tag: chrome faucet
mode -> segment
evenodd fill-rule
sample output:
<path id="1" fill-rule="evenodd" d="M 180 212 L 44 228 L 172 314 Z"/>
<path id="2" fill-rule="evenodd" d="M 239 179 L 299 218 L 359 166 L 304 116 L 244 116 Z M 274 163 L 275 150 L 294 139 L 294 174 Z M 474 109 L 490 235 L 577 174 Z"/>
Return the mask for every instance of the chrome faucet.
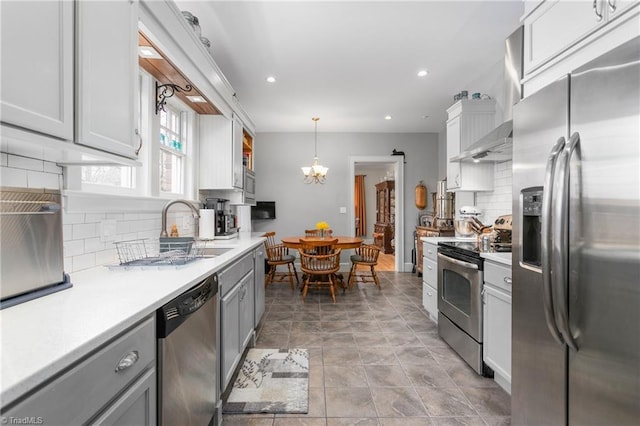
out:
<path id="1" fill-rule="evenodd" d="M 190 208 L 193 214 L 195 228 L 194 233 L 194 238 L 198 239 L 199 233 L 199 212 L 197 208 L 190 202 L 186 200 L 181 199 L 177 199 L 168 202 L 162 209 L 162 220 L 160 237 L 166 237 L 168 236 L 166 228 L 167 228 L 167 214 L 168 208 L 174 204 L 180 203 L 185 205 Z"/>

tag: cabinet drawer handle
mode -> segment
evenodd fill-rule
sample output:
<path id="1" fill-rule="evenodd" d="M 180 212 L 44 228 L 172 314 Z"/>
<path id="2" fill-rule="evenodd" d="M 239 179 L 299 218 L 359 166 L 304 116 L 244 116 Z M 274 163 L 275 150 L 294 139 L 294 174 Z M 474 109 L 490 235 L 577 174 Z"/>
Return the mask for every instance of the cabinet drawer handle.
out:
<path id="1" fill-rule="evenodd" d="M 430 292 L 427 292 L 427 295 L 430 297 L 434 295 Z"/>
<path id="2" fill-rule="evenodd" d="M 593 3 L 593 9 L 595 14 L 597 18 L 597 21 L 601 21 L 603 18 L 601 11 L 598 11 L 598 9 L 597 4 L 599 0 L 594 0 Z"/>
<path id="3" fill-rule="evenodd" d="M 133 366 L 139 359 L 139 355 L 138 351 L 132 351 L 119 360 L 118 364 L 115 369 L 115 372 L 123 371 Z"/>
<path id="4" fill-rule="evenodd" d="M 504 277 L 504 282 L 507 284 L 511 285 L 512 283 L 512 279 L 509 277 Z"/>
<path id="5" fill-rule="evenodd" d="M 427 266 L 427 269 L 432 270 L 432 267 L 431 266 Z"/>
<path id="6" fill-rule="evenodd" d="M 615 13 L 616 9 L 616 7 L 615 0 L 608 0 L 607 2 L 609 6 L 611 13 Z"/>

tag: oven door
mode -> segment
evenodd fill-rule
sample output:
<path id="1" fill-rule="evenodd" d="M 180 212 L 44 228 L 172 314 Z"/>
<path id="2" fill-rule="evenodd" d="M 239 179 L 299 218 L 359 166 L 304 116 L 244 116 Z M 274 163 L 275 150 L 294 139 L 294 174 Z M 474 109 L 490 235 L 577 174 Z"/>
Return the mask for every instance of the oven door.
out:
<path id="1" fill-rule="evenodd" d="M 438 310 L 480 344 L 482 341 L 482 301 L 481 294 L 483 287 L 483 272 L 477 264 L 457 259 L 438 253 Z"/>

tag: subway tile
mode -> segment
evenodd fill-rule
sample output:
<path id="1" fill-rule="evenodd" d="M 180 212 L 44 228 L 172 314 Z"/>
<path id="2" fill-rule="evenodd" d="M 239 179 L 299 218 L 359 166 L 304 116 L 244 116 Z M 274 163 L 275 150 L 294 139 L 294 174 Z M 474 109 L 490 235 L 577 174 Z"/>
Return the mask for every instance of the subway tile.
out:
<path id="1" fill-rule="evenodd" d="M 72 225 L 68 224 L 63 224 L 63 241 L 68 241 L 72 240 Z"/>
<path id="2" fill-rule="evenodd" d="M 18 187 L 27 187 L 27 170 L 18 169 L 7 167 L 2 167 L 0 170 L 0 181 L 3 186 Z"/>
<path id="3" fill-rule="evenodd" d="M 97 236 L 97 227 L 95 223 L 86 224 L 82 223 L 74 224 L 72 231 L 73 239 L 81 239 L 95 237 Z"/>
<path id="4" fill-rule="evenodd" d="M 4 166 L 4 167 L 8 166 L 8 154 L 6 153 L 0 153 L 0 166 Z"/>
<path id="5" fill-rule="evenodd" d="M 43 188 L 59 190 L 61 189 L 61 175 L 56 174 L 33 171 L 27 171 L 27 186 L 30 188 Z"/>
<path id="6" fill-rule="evenodd" d="M 106 219 L 112 219 L 120 221 L 124 221 L 125 217 L 125 214 L 123 213 L 113 213 L 107 212 L 106 215 Z"/>
<path id="7" fill-rule="evenodd" d="M 105 213 L 86 213 L 85 216 L 85 223 L 97 223 L 105 219 Z"/>
<path id="8" fill-rule="evenodd" d="M 63 174 L 63 169 L 55 163 L 47 161 L 44 161 L 43 166 L 44 166 L 43 170 L 44 172 L 56 174 L 61 175 Z"/>
<path id="9" fill-rule="evenodd" d="M 8 166 L 12 168 L 16 168 L 42 172 L 44 171 L 44 164 L 43 160 L 39 160 L 27 157 L 20 156 L 16 155 L 8 155 Z"/>
<path id="10" fill-rule="evenodd" d="M 65 241 L 63 244 L 64 256 L 76 256 L 81 255 L 85 253 L 84 248 L 84 240 L 75 240 Z"/>
<path id="11" fill-rule="evenodd" d="M 63 223 L 71 225 L 74 224 L 84 223 L 84 219 L 85 215 L 84 213 L 63 213 Z"/>
<path id="12" fill-rule="evenodd" d="M 97 251 L 95 253 L 95 259 L 96 265 L 103 265 L 114 264 L 118 263 L 118 259 L 116 251 L 114 248 L 109 248 L 109 249 Z"/>
<path id="13" fill-rule="evenodd" d="M 95 255 L 94 253 L 90 253 L 77 256 L 73 256 L 73 272 L 74 272 L 94 267 L 96 266 Z"/>
<path id="14" fill-rule="evenodd" d="M 104 249 L 105 247 L 105 243 L 103 243 L 99 237 L 95 237 L 93 238 L 88 238 L 84 240 L 84 249 L 85 253 L 96 252 Z"/>

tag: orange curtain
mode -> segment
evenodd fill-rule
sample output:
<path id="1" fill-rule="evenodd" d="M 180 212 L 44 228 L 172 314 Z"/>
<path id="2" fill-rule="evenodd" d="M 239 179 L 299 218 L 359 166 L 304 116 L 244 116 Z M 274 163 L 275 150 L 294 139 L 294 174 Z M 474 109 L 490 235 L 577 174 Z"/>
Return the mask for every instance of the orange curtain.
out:
<path id="1" fill-rule="evenodd" d="M 355 215 L 356 223 L 355 236 L 366 236 L 366 211 L 365 188 L 365 175 L 355 175 L 355 195 L 354 199 L 355 207 Z"/>

